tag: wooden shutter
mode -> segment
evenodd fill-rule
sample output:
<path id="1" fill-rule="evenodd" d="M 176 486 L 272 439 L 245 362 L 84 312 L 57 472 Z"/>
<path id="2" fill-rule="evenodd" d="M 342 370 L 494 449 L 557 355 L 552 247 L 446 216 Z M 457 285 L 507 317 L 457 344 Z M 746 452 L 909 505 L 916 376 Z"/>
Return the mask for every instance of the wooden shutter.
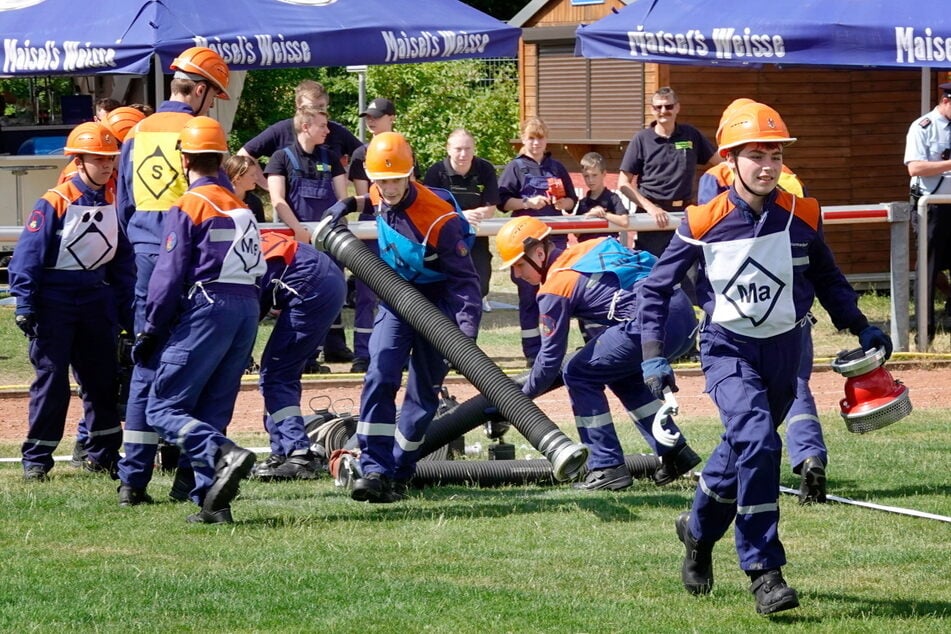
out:
<path id="1" fill-rule="evenodd" d="M 643 64 L 621 60 L 592 60 L 574 56 L 574 43 L 538 43 L 538 114 L 549 125 L 551 141 L 616 140 L 628 140 L 644 119 L 644 79 Z"/>

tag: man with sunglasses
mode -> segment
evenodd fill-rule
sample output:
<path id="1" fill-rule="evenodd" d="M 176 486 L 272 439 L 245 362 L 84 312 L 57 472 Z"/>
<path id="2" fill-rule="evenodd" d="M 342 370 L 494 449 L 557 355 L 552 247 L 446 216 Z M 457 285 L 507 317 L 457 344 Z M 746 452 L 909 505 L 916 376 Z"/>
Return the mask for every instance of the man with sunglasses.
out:
<path id="1" fill-rule="evenodd" d="M 659 257 L 672 237 L 674 226 L 670 222 L 669 212 L 681 212 L 694 201 L 694 183 L 698 164 L 711 166 L 721 162 L 712 143 L 695 127 L 677 122 L 680 106 L 676 93 L 669 87 L 662 87 L 652 95 L 651 105 L 655 119 L 648 127 L 636 133 L 627 147 L 620 166 L 618 189 L 635 204 L 637 213 L 648 213 L 655 219 L 657 227 L 666 231 L 639 232 L 636 247 Z"/>

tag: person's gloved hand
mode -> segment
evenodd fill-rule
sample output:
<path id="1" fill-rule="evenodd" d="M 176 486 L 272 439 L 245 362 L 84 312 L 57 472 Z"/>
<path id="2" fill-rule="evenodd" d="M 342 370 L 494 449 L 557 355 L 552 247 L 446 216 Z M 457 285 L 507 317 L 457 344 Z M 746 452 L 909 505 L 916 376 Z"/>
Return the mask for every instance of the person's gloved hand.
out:
<path id="1" fill-rule="evenodd" d="M 869 325 L 862 330 L 858 335 L 859 344 L 863 350 L 867 350 L 881 348 L 885 349 L 885 359 L 890 358 L 893 350 L 893 345 L 891 339 L 878 327 Z"/>
<path id="2" fill-rule="evenodd" d="M 324 215 L 329 216 L 333 218 L 333 224 L 335 224 L 345 215 L 356 212 L 357 208 L 357 201 L 355 197 L 350 196 L 338 201 L 326 210 Z"/>
<path id="3" fill-rule="evenodd" d="M 664 400 L 664 389 L 668 388 L 673 392 L 677 392 L 679 389 L 676 384 L 675 376 L 672 368 L 666 358 L 662 357 L 654 357 L 643 361 L 641 365 L 644 382 L 655 398 L 659 400 Z"/>
<path id="4" fill-rule="evenodd" d="M 143 332 L 136 335 L 135 342 L 132 349 L 132 359 L 137 364 L 146 364 L 153 356 L 158 348 L 159 342 L 157 337 L 152 334 Z"/>
<path id="5" fill-rule="evenodd" d="M 31 339 L 36 338 L 37 334 L 36 329 L 37 324 L 35 315 L 33 313 L 15 314 L 15 324 L 24 334 L 26 336 Z"/>

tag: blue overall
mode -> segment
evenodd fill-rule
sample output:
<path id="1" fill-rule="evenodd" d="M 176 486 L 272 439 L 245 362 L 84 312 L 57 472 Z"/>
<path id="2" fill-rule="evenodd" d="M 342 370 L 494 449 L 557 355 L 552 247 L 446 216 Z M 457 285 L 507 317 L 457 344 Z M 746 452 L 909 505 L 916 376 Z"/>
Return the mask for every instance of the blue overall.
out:
<path id="1" fill-rule="evenodd" d="M 377 295 L 361 280 L 355 279 L 353 351 L 355 359 L 370 360 L 370 348 L 369 341 L 374 329 L 375 317 L 379 301 Z M 375 221 L 376 216 L 371 208 L 358 216 L 358 221 Z M 374 253 L 379 254 L 379 248 L 377 240 L 363 240 L 364 244 Z"/>
<path id="2" fill-rule="evenodd" d="M 804 460 L 812 456 L 820 458 L 824 465 L 828 465 L 828 454 L 815 401 L 809 386 L 813 363 L 812 321 L 807 319 L 803 326 L 803 343 L 801 363 L 798 374 L 796 398 L 789 410 L 786 421 L 785 436 L 789 461 L 794 471 L 798 473 Z M 710 168 L 701 176 L 698 186 L 698 204 L 707 203 L 717 195 L 730 189 L 734 175 L 724 162 Z M 779 186 L 792 193 L 803 192 L 806 190 L 795 174 L 785 164 L 779 180 Z"/>
<path id="3" fill-rule="evenodd" d="M 286 179 L 288 184 L 288 201 L 296 217 L 303 222 L 319 222 L 324 216 L 324 212 L 337 201 L 333 187 L 332 167 L 327 147 L 323 144 L 316 148 L 319 160 L 313 162 L 314 166 L 314 173 L 307 173 L 303 167 L 297 152 L 299 147 L 295 145 L 283 148 L 282 152 L 286 155 L 290 169 Z M 339 311 L 324 337 L 317 341 L 308 360 L 314 357 L 314 352 L 322 346 L 327 353 L 341 353 L 347 348 L 342 320 Z M 343 266 L 338 264 L 338 268 L 343 272 Z"/>
<path id="4" fill-rule="evenodd" d="M 828 455 L 814 397 L 809 387 L 809 383 L 813 366 L 813 343 L 811 334 L 812 322 L 806 319 L 802 328 L 803 341 L 800 364 L 797 379 L 796 397 L 787 415 L 785 434 L 789 461 L 794 471 L 798 472 L 806 458 L 819 457 L 824 465 L 828 465 Z"/>
<path id="5" fill-rule="evenodd" d="M 377 473 L 399 480 L 408 480 L 413 474 L 425 433 L 437 410 L 439 391 L 448 368 L 443 355 L 427 340 L 386 305 L 380 304 L 370 340 L 370 364 L 364 380 L 357 434 L 361 450 L 361 467 L 364 474 Z M 475 338 L 481 313 L 479 279 L 469 256 L 469 232 L 464 217 L 426 188 L 412 182 L 405 198 L 393 208 L 379 202 L 378 235 L 381 257 L 445 314 L 455 321 L 467 336 Z M 409 363 L 404 399 L 397 420 L 396 395 L 401 385 L 402 370 Z"/>
<path id="6" fill-rule="evenodd" d="M 70 396 L 70 365 L 81 388 L 88 433 L 86 444 L 89 458 L 106 468 L 116 464 L 122 433 L 117 408 L 117 372 L 116 341 L 120 316 L 125 327 L 130 320 L 133 280 L 131 248 L 119 226 L 111 193 L 104 189 L 92 190 L 77 176 L 47 192 L 37 203 L 28 218 L 9 268 L 11 294 L 17 299 L 16 314 L 35 317 L 37 337 L 29 339 L 29 357 L 37 375 L 30 387 L 29 428 L 22 450 L 24 470 L 36 465 L 48 472 L 53 466 L 52 454 L 62 439 Z"/>
<path id="7" fill-rule="evenodd" d="M 838 327 L 854 329 L 867 321 L 857 307 L 857 296 L 837 266 L 821 235 L 818 202 L 776 190 L 765 199 L 762 213 L 754 212 L 732 189 L 702 206 L 688 208 L 686 217 L 641 289 L 640 319 L 644 357 L 653 357 L 663 333 L 671 287 L 696 263 L 700 265 L 696 288 L 699 302 L 707 316 L 700 338 L 701 363 L 708 393 L 717 406 L 724 428 L 723 438 L 704 466 L 692 507 L 689 530 L 699 540 L 711 542 L 721 539 L 735 519 L 735 537 L 740 566 L 744 571 L 779 569 L 787 561 L 779 535 L 778 492 L 782 443 L 777 431 L 796 395 L 804 338 L 801 327 L 816 297 Z M 736 247 L 742 244 L 753 245 L 747 258 L 736 257 Z M 777 248 L 757 249 L 754 245 L 778 241 Z M 738 283 L 721 286 L 731 270 Z M 782 307 L 777 319 L 772 319 L 775 307 Z M 754 275 L 756 287 L 745 284 Z M 770 285 L 770 278 L 783 282 Z"/>
<path id="8" fill-rule="evenodd" d="M 181 168 L 180 152 L 165 151 L 161 142 L 153 142 L 151 137 L 156 134 L 178 133 L 194 114 L 189 105 L 179 101 L 166 101 L 159 106 L 155 114 L 139 123 L 150 122 L 141 133 L 134 127 L 122 144 L 119 165 L 119 179 L 117 185 L 117 207 L 135 251 L 135 304 L 134 333 L 143 332 L 146 324 L 145 310 L 149 284 L 158 256 L 164 233 L 163 222 L 171 202 L 146 206 L 136 199 L 137 171 L 149 159 L 136 155 L 136 147 L 148 143 L 146 154 L 161 156 L 163 169 L 168 168 L 170 181 L 175 183 L 167 188 L 184 192 L 187 187 Z M 119 463 L 119 476 L 121 482 L 135 489 L 145 489 L 152 477 L 159 438 L 147 421 L 146 406 L 154 376 L 156 359 L 152 358 L 149 363 L 135 363 L 131 377 L 123 435 L 124 454 Z"/>
<path id="9" fill-rule="evenodd" d="M 231 419 L 240 383 L 257 334 L 260 294 L 256 281 L 267 270 L 260 246 L 259 231 L 251 211 L 213 178 L 203 177 L 193 182 L 188 191 L 165 216 L 166 238 L 150 282 L 144 332 L 154 335 L 167 334 L 167 341 L 155 357 L 159 358 L 145 413 L 154 429 L 166 440 L 179 446 L 195 472 L 195 486 L 189 497 L 199 505 L 214 480 L 216 459 L 221 449 L 233 444 L 223 435 Z"/>
<path id="10" fill-rule="evenodd" d="M 346 285 L 343 274 L 331 257 L 306 244 L 298 243 L 289 237 L 268 233 L 261 239 L 268 267 L 262 282 L 261 315 L 277 308 L 280 312 L 261 357 L 259 384 L 266 410 L 265 427 L 269 434 L 272 454 L 282 456 L 306 452 L 309 447 L 300 405 L 302 391 L 301 374 L 315 347 L 326 335 L 335 316 L 339 314 L 346 294 Z M 279 248 L 272 247 L 272 240 L 290 244 L 286 254 Z"/>
<path id="11" fill-rule="evenodd" d="M 547 154 L 540 163 L 525 155 L 518 156 L 507 165 L 499 179 L 500 210 L 509 199 L 547 195 L 549 187 L 549 178 L 556 178 L 560 180 L 567 196 L 577 202 L 577 195 L 566 168 Z M 536 301 L 537 287 L 516 278 L 510 270 L 510 276 L 518 291 L 519 322 L 521 331 L 521 341 L 523 353 L 527 360 L 531 360 L 535 358 L 541 345 L 538 323 L 539 313 Z M 561 212 L 550 204 L 540 209 L 515 210 L 511 212 L 512 218 L 527 215 L 536 216 L 561 216 Z M 551 243 L 558 249 L 564 249 L 567 245 L 567 235 L 563 234 L 550 235 Z"/>
<path id="12" fill-rule="evenodd" d="M 683 435 L 674 448 L 659 445 L 651 432 L 654 415 L 661 405 L 644 384 L 640 369 L 641 357 L 639 328 L 636 320 L 637 286 L 650 270 L 656 258 L 647 253 L 630 251 L 613 239 L 599 238 L 551 253 L 547 279 L 537 292 L 540 313 L 541 348 L 522 391 L 532 398 L 549 386 L 560 369 L 568 394 L 580 438 L 590 449 L 588 467 L 592 470 L 623 465 L 624 457 L 605 393 L 606 386 L 617 396 L 654 453 L 661 456 L 680 449 L 687 442 Z M 697 321 L 687 296 L 680 291 L 673 296 L 664 353 L 671 358 L 691 346 Z M 580 317 L 591 323 L 603 325 L 605 329 L 584 345 L 562 369 L 572 317 Z M 665 426 L 675 434 L 678 430 L 672 422 Z"/>

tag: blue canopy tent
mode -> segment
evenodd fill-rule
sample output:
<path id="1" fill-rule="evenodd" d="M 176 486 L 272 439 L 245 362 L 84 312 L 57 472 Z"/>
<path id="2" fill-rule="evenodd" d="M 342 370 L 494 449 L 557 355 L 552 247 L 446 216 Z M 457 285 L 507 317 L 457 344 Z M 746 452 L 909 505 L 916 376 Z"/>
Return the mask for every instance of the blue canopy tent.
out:
<path id="1" fill-rule="evenodd" d="M 0 31 L 5 42 L 0 54 L 0 75 L 77 75 L 101 73 L 147 74 L 152 53 L 157 54 L 164 69 L 183 48 L 203 44 L 220 52 L 233 70 L 429 62 L 479 57 L 513 57 L 521 31 L 456 0 L 362 0 L 358 3 L 337 0 L 104 0 L 85 4 L 71 0 L 9 0 L 0 11 Z"/>
<path id="2" fill-rule="evenodd" d="M 649 63 L 737 66 L 758 66 L 762 64 L 894 68 L 922 68 L 922 111 L 930 110 L 930 78 L 927 68 L 951 64 L 951 13 L 945 0 L 923 0 L 914 3 L 895 0 L 803 0 L 792 3 L 764 3 L 757 0 L 731 0 L 728 4 L 711 0 L 633 0 L 628 6 L 591 24 L 578 27 L 575 54 L 590 58 L 616 58 Z"/>
<path id="3" fill-rule="evenodd" d="M 951 16 L 944 1 L 928 0 L 912 3 L 893 0 L 803 0 L 793 3 L 763 3 L 757 0 L 731 0 L 728 4 L 711 0 L 633 0 L 627 7 L 592 24 L 578 28 L 576 53 L 589 58 L 612 57 L 644 62 L 665 63 L 744 65 L 765 63 L 799 65 L 884 67 L 907 68 L 951 64 Z"/>

